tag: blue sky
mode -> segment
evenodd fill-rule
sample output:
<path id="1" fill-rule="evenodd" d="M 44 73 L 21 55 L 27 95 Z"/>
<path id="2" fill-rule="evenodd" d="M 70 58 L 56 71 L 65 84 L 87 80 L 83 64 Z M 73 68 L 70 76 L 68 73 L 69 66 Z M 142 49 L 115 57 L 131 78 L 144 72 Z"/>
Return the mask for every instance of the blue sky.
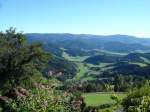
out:
<path id="1" fill-rule="evenodd" d="M 80 33 L 89 34 L 109 35 L 116 34 L 122 34 L 133 35 L 143 37 L 150 37 L 150 0 L 0 0 L 0 30 L 4 30 L 12 26 L 16 27 L 19 31 L 23 31 L 26 33 L 34 32 L 35 33 L 69 33 L 82 34 Z"/>

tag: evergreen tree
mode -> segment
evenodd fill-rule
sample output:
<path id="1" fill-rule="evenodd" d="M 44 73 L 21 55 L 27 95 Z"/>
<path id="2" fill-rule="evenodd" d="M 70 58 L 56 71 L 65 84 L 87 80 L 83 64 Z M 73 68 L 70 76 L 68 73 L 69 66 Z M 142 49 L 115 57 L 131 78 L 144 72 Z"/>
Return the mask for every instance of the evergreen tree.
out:
<path id="1" fill-rule="evenodd" d="M 9 83 L 11 87 L 13 87 L 20 84 L 22 80 L 26 77 L 31 77 L 36 74 L 36 72 L 41 70 L 41 67 L 43 70 L 43 68 L 49 59 L 50 55 L 49 54 L 44 52 L 40 43 L 32 44 L 28 44 L 25 36 L 21 33 L 16 33 L 16 29 L 12 28 L 8 29 L 10 30 L 6 30 L 6 32 L 1 32 L 0 35 L 0 80 L 1 90 L 3 86 Z M 5 86 L 8 87 L 8 86 L 9 85 Z"/>

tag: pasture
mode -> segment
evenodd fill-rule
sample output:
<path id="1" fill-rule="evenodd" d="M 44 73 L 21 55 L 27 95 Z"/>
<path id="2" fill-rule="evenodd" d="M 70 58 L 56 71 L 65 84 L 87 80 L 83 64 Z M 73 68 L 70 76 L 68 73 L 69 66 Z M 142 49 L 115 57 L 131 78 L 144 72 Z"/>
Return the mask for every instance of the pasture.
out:
<path id="1" fill-rule="evenodd" d="M 86 104 L 89 106 L 96 106 L 104 104 L 108 104 L 113 103 L 115 102 L 111 99 L 111 95 L 114 94 L 114 93 L 109 93 L 110 92 L 106 93 L 108 92 L 102 93 L 104 92 L 100 93 L 102 92 L 98 92 L 96 93 L 84 93 L 83 96 L 85 99 Z M 124 93 L 115 93 L 116 94 L 119 98 L 120 100 L 125 97 L 126 94 Z"/>

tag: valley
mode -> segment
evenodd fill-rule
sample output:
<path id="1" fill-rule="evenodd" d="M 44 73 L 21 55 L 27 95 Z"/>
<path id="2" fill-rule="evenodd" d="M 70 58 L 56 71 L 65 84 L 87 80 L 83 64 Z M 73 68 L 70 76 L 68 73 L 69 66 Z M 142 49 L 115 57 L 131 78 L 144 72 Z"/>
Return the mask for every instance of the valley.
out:
<path id="1" fill-rule="evenodd" d="M 10 37 L 9 33 L 2 35 L 1 42 L 4 46 L 4 50 L 1 48 L 1 60 L 0 60 L 2 64 L 0 74 L 6 74 L 8 78 L 4 80 L 5 76 L 0 78 L 4 79 L 0 81 L 0 82 L 4 88 L 9 88 L 7 89 L 1 89 L 0 91 L 3 95 L 1 100 L 6 97 L 11 98 L 14 102 L 20 109 L 25 109 L 27 105 L 18 99 L 21 105 L 16 104 L 17 103 L 16 99 L 12 99 L 10 95 L 13 88 L 16 91 L 31 91 L 30 96 L 32 100 L 26 99 L 25 103 L 31 102 L 29 109 L 34 105 L 38 106 L 41 101 L 42 103 L 44 97 L 44 102 L 47 102 L 48 100 L 52 101 L 52 106 L 48 105 L 52 108 L 46 107 L 45 106 L 45 110 L 51 109 L 55 110 L 57 109 L 52 107 L 58 99 L 59 100 L 58 107 L 58 112 L 61 106 L 65 109 L 71 109 L 75 111 L 88 112 L 96 109 L 97 111 L 110 112 L 113 110 L 113 112 L 119 111 L 129 104 L 128 102 L 129 94 L 134 96 L 136 91 L 142 91 L 148 87 L 150 78 L 150 46 L 147 45 L 148 40 L 146 43 L 139 38 L 129 36 L 119 35 L 110 36 L 106 37 L 91 35 L 57 34 L 26 34 L 26 38 L 21 34 L 21 37 L 16 37 L 20 34 L 15 34 L 13 30 L 9 29 L 10 34 L 14 36 L 20 47 L 15 46 L 14 39 Z M 7 43 L 11 43 L 14 47 L 8 47 L 12 54 L 7 53 Z M 24 43 L 24 41 L 20 44 L 19 38 L 25 39 L 27 39 L 28 44 Z M 144 93 L 138 92 L 139 96 L 149 93 L 149 89 L 144 91 Z M 13 102 L 9 101 L 10 105 L 9 108 L 18 108 L 11 107 Z M 7 55 L 14 57 L 11 61 Z M 16 76 L 10 76 L 13 72 Z M 131 40 L 129 44 L 125 42 Z M 36 98 L 39 99 L 38 102 L 34 99 Z M 114 40 L 115 36 L 118 38 Z M 20 79 L 16 78 L 17 75 Z M 4 69 L 3 66 L 7 66 Z M 3 107 L 3 108 L 7 110 L 7 108 Z M 15 51 L 11 49 L 15 49 Z M 4 65 L 8 63 L 8 65 Z M 20 85 L 18 88 L 18 84 Z"/>
<path id="2" fill-rule="evenodd" d="M 120 35 L 109 36 L 107 37 L 91 35 L 84 35 L 62 34 L 49 34 L 45 35 L 40 35 L 45 37 L 44 41 L 47 40 L 46 45 L 46 49 L 50 49 L 49 48 L 51 44 L 56 47 L 49 52 L 54 52 L 55 55 L 75 65 L 76 70 L 72 78 L 66 79 L 63 81 L 68 82 L 63 86 L 68 89 L 73 87 L 80 91 L 81 91 L 87 105 L 96 107 L 101 109 L 98 111 L 102 111 L 103 105 L 109 109 L 113 107 L 109 105 L 116 105 L 114 100 L 111 99 L 111 95 L 116 94 L 119 101 L 126 96 L 126 92 L 131 90 L 136 87 L 141 86 L 144 82 L 145 78 L 150 78 L 150 55 L 149 50 L 150 52 L 150 46 L 146 43 L 150 42 L 147 38 L 147 42 L 141 41 L 143 39 L 130 36 Z M 34 41 L 36 40 L 33 33 L 31 35 L 35 38 L 30 38 Z M 130 43 L 125 43 L 130 39 Z M 120 108 L 122 107 L 115 107 L 112 108 Z M 56 51 L 60 51 L 57 54 Z M 103 91 L 105 93 L 99 93 Z M 38 38 L 38 36 L 35 37 Z M 51 40 L 48 39 L 51 38 Z"/>
<path id="3" fill-rule="evenodd" d="M 59 65 L 59 64 L 55 66 L 54 71 L 56 67 L 58 71 L 59 69 L 65 69 L 62 77 L 68 77 L 62 80 L 68 80 L 69 76 L 71 80 L 76 80 L 82 83 L 86 82 L 90 82 L 107 83 L 110 85 L 113 85 L 116 76 L 119 75 L 127 77 L 131 77 L 136 81 L 140 80 L 140 79 L 145 77 L 149 77 L 150 71 L 149 67 L 150 65 L 150 45 L 148 45 L 148 42 L 150 42 L 150 39 L 141 38 L 133 37 L 135 36 L 121 35 L 113 35 L 107 36 L 95 35 L 79 34 L 81 35 L 69 34 L 26 34 L 29 42 L 40 42 L 44 43 L 44 47 L 46 51 L 53 53 L 56 57 L 57 58 L 58 56 L 61 60 L 65 60 L 63 62 L 71 63 L 72 66 L 68 66 L 68 64 L 64 64 L 61 62 L 63 66 L 63 68 Z M 67 66 L 67 69 L 64 68 Z"/>
<path id="4" fill-rule="evenodd" d="M 0 0 L 0 112 L 150 112 L 150 30 L 150 0 Z"/>

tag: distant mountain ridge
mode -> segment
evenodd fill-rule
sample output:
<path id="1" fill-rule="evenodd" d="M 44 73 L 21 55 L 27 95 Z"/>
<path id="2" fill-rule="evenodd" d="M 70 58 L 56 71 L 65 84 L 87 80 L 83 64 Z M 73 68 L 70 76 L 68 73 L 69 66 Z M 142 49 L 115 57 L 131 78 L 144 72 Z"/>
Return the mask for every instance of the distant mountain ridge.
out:
<path id="1" fill-rule="evenodd" d="M 70 34 L 64 33 L 66 34 L 60 34 L 54 33 L 50 34 L 46 33 L 47 34 L 29 33 L 31 34 L 26 34 L 27 38 L 28 38 L 29 42 L 37 42 L 39 41 L 43 43 L 47 47 L 51 45 L 52 45 L 58 48 L 63 48 L 68 50 L 68 52 L 73 51 L 71 50 L 76 50 L 80 51 L 97 49 L 104 50 L 112 52 L 126 53 L 138 51 L 149 51 L 150 49 L 150 39 L 148 38 L 138 38 L 134 36 L 122 35 L 112 35 L 104 36 L 98 35 L 80 34 Z M 70 55 L 72 55 L 71 53 Z"/>
<path id="2" fill-rule="evenodd" d="M 55 58 L 51 60 L 49 64 L 48 70 L 53 70 L 55 74 L 55 72 L 62 73 L 62 74 L 59 78 L 62 80 L 72 79 L 77 78 L 79 74 L 79 80 L 83 81 L 90 80 L 94 80 L 99 81 L 99 79 L 115 77 L 116 74 L 131 75 L 137 77 L 141 76 L 142 77 L 149 77 L 150 71 L 150 39 L 148 38 L 138 38 L 134 36 L 122 35 L 115 35 L 103 36 L 99 35 L 77 34 L 44 34 L 32 33 L 30 34 L 26 34 L 27 38 L 27 39 L 30 43 L 35 42 L 39 42 L 43 43 L 43 46 L 45 50 L 53 54 Z M 80 77 L 81 74 L 82 77 Z"/>
<path id="3" fill-rule="evenodd" d="M 101 35 L 85 34 L 79 34 L 63 33 L 28 33 L 24 35 L 28 35 L 26 36 L 30 38 L 32 37 L 36 37 L 38 40 L 40 36 L 41 37 L 45 39 L 47 39 L 54 38 L 54 37 L 58 39 L 59 38 L 60 40 L 60 38 L 64 40 L 66 39 L 68 40 L 69 38 L 76 39 L 82 38 L 85 39 L 96 39 L 106 41 L 114 41 L 121 42 L 125 43 L 123 42 L 134 43 L 140 43 L 142 42 L 143 44 L 148 42 L 149 44 L 150 42 L 150 38 L 142 38 L 134 36 L 126 35 L 117 34 L 115 35 Z"/>

